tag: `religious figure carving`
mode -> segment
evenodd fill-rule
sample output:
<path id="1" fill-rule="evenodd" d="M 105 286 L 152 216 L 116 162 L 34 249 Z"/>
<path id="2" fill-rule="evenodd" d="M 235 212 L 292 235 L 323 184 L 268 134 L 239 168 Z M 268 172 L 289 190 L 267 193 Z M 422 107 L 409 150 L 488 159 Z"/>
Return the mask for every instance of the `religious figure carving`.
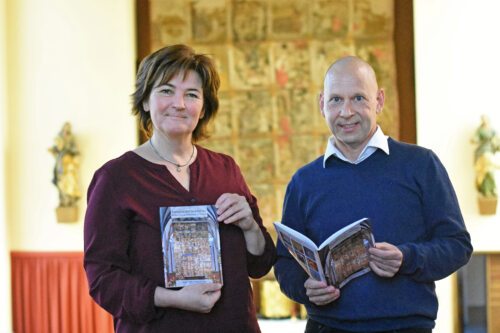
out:
<path id="1" fill-rule="evenodd" d="M 74 207 L 81 196 L 78 180 L 79 160 L 79 153 L 72 131 L 70 122 L 66 122 L 54 140 L 54 144 L 49 150 L 55 158 L 55 163 L 53 171 L 53 176 L 52 183 L 57 187 L 59 194 L 59 207 Z"/>
<path id="2" fill-rule="evenodd" d="M 490 122 L 487 116 L 483 115 L 481 118 L 481 123 L 474 135 L 471 141 L 477 145 L 474 154 L 474 164 L 476 176 L 475 186 L 479 194 L 478 201 L 480 214 L 487 215 L 496 214 L 497 199 L 498 195 L 495 178 L 495 170 L 500 168 L 500 166 L 495 160 L 495 155 L 500 149 L 500 139 L 497 135 L 496 131 L 490 126 Z"/>

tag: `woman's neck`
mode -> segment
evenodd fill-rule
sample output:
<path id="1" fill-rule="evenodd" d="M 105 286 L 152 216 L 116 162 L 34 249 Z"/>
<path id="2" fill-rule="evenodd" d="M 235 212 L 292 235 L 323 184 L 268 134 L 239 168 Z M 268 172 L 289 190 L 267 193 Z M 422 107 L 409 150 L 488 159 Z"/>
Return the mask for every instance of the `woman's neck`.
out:
<path id="1" fill-rule="evenodd" d="M 152 145 L 153 150 L 162 157 L 166 158 L 174 162 L 181 164 L 188 160 L 192 155 L 194 148 L 191 138 L 187 138 L 181 139 L 170 138 L 160 134 L 153 134 L 151 138 L 150 138 Z"/>

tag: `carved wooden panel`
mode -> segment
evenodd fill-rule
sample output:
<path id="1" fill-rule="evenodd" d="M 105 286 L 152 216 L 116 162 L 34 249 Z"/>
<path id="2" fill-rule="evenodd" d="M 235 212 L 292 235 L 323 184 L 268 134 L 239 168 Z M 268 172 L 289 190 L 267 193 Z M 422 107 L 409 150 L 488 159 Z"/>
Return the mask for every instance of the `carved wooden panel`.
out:
<path id="1" fill-rule="evenodd" d="M 208 148 L 232 155 L 240 166 L 249 185 L 259 201 L 262 216 L 267 226 L 280 218 L 285 188 L 292 174 L 300 167 L 324 153 L 329 131 L 319 111 L 317 100 L 325 72 L 332 61 L 344 55 L 355 54 L 371 63 L 376 71 L 380 86 L 386 90 L 386 105 L 378 120 L 385 133 L 395 138 L 406 135 L 400 132 L 400 110 L 398 80 L 401 59 L 397 59 L 398 48 L 395 39 L 398 35 L 395 26 L 397 19 L 406 24 L 411 13 L 393 0 L 138 0 L 138 47 L 140 59 L 150 52 L 169 44 L 182 43 L 190 45 L 198 52 L 206 53 L 215 60 L 222 81 L 219 113 L 211 127 L 212 138 L 199 143 Z M 405 80 L 404 87 L 413 87 L 411 80 Z M 400 13 L 407 11 L 403 21 Z M 400 31 L 411 31 L 406 26 Z"/>
<path id="2" fill-rule="evenodd" d="M 500 332 L 500 254 L 491 254 L 487 256 L 486 266 L 487 302 L 487 323 L 489 333 L 496 333 Z"/>

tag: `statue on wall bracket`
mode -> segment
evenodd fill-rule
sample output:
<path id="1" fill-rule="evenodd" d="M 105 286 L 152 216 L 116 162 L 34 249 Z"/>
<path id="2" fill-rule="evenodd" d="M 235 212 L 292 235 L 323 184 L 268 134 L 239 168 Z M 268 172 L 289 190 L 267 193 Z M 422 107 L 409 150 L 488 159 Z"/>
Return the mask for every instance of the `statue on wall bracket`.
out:
<path id="1" fill-rule="evenodd" d="M 478 192 L 478 197 L 479 211 L 481 215 L 491 215 L 496 214 L 496 210 L 498 199 L 498 195 L 495 178 L 495 170 L 500 169 L 500 165 L 495 160 L 495 155 L 500 149 L 500 139 L 497 135 L 496 131 L 491 127 L 489 119 L 486 115 L 481 115 L 481 125 L 477 129 L 471 141 L 477 145 L 474 155 L 474 164 L 476 177 L 475 185 Z"/>
<path id="2" fill-rule="evenodd" d="M 78 219 L 78 214 L 77 203 L 81 196 L 78 178 L 80 161 L 80 154 L 74 137 L 72 133 L 72 128 L 70 122 L 65 122 L 54 140 L 54 145 L 48 150 L 55 157 L 55 164 L 53 170 L 52 182 L 57 188 L 59 195 L 59 205 L 56 209 L 56 214 L 58 222 L 76 222 Z"/>

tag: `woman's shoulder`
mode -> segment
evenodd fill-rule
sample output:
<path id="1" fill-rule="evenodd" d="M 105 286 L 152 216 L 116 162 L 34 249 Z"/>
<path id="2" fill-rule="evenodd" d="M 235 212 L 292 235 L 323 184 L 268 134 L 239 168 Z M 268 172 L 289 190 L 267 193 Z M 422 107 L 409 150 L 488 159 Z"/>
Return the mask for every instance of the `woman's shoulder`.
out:
<path id="1" fill-rule="evenodd" d="M 201 163 L 207 163 L 211 165 L 233 167 L 237 165 L 233 157 L 227 154 L 219 152 L 214 151 L 210 149 L 197 145 L 198 153 L 198 157 Z"/>
<path id="2" fill-rule="evenodd" d="M 131 151 L 127 151 L 121 155 L 111 159 L 104 163 L 100 168 L 108 169 L 112 169 L 114 168 L 123 166 L 124 164 L 133 163 L 133 160 L 134 162 L 136 155 L 137 157 L 139 156 Z"/>
<path id="3" fill-rule="evenodd" d="M 105 173 L 112 175 L 123 176 L 123 174 L 131 171 L 145 168 L 152 164 L 132 151 L 127 151 L 121 155 L 110 160 L 106 162 L 96 170 L 96 174 Z"/>

